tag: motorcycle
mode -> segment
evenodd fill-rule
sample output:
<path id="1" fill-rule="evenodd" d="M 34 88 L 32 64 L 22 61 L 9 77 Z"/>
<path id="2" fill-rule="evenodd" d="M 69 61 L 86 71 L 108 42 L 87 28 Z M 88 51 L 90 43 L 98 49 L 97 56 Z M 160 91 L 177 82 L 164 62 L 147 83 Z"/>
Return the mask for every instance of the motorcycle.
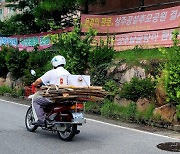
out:
<path id="1" fill-rule="evenodd" d="M 39 127 L 40 127 L 44 130 L 52 131 L 57 133 L 60 139 L 64 141 L 71 141 L 74 137 L 76 135 L 80 133 L 80 132 L 77 128 L 77 126 L 82 126 L 85 122 L 86 124 L 86 120 L 84 117 L 84 108 L 85 98 L 72 98 L 74 99 L 70 99 L 59 102 L 52 103 L 43 108 L 45 113 L 45 125 L 41 126 L 33 125 L 33 122 L 37 121 L 37 119 L 34 108 L 33 107 L 31 103 L 31 105 L 28 109 L 26 113 L 25 119 L 25 123 L 26 127 L 29 132 L 33 132 Z M 32 99 L 32 101 L 37 98 L 40 97 L 39 92 L 37 92 L 34 94 L 29 96 L 28 98 Z M 35 91 L 35 87 L 32 86 L 32 91 Z"/>

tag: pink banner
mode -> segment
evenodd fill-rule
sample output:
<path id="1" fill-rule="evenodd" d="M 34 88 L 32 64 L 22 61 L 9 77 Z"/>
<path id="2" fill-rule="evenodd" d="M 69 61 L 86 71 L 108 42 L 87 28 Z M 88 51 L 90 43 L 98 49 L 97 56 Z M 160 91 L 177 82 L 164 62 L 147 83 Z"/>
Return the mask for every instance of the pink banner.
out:
<path id="1" fill-rule="evenodd" d="M 108 39 L 108 43 L 110 46 L 114 46 L 114 48 L 118 51 L 122 50 L 131 49 L 135 47 L 136 46 L 140 46 L 144 48 L 149 48 L 164 47 L 168 47 L 173 45 L 172 38 L 172 33 L 174 30 L 175 29 L 171 29 L 167 30 L 152 31 L 146 32 L 136 32 L 124 34 L 121 34 L 113 36 L 109 36 Z M 100 40 L 103 40 L 104 43 L 107 44 L 107 36 L 96 36 L 93 42 L 93 45 L 96 45 L 100 43 Z M 177 37 L 180 38 L 180 36 Z"/>
<path id="2" fill-rule="evenodd" d="M 180 6 L 176 6 L 178 7 L 174 7 L 165 9 L 149 11 L 133 13 L 129 14 L 119 15 L 88 15 L 82 14 L 81 17 L 82 28 L 82 32 L 87 32 L 89 28 L 91 28 L 95 29 L 100 33 L 118 33 L 129 32 L 142 31 L 155 30 L 162 29 L 175 28 L 180 26 Z"/>

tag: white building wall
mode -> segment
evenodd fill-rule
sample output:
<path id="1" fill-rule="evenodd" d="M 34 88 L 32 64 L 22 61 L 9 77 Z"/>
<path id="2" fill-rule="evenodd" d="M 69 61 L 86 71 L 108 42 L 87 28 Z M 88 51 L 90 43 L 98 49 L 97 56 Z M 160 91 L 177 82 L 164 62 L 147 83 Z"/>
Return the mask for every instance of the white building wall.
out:
<path id="1" fill-rule="evenodd" d="M 3 20 L 9 17 L 15 13 L 16 12 L 12 10 L 14 9 L 7 7 L 5 7 L 5 3 L 6 5 L 5 0 L 0 0 L 0 20 Z"/>

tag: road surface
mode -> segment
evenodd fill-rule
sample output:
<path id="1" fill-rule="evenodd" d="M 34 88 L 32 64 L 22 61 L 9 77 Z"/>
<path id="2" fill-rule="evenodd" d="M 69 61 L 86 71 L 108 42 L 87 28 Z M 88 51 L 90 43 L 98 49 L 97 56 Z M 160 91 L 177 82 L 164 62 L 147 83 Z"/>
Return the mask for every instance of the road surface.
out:
<path id="1" fill-rule="evenodd" d="M 0 100 L 0 154 L 57 154 L 161 154 L 172 153 L 174 152 L 169 152 L 159 149 L 156 147 L 159 143 L 170 142 L 180 142 L 180 140 L 164 136 L 123 127 L 105 123 L 90 119 L 87 119 L 87 123 L 78 128 L 82 131 L 70 142 L 61 141 L 55 133 L 50 132 L 42 130 L 39 127 L 36 132 L 32 133 L 27 131 L 25 127 L 24 120 L 25 114 L 28 106 Z"/>

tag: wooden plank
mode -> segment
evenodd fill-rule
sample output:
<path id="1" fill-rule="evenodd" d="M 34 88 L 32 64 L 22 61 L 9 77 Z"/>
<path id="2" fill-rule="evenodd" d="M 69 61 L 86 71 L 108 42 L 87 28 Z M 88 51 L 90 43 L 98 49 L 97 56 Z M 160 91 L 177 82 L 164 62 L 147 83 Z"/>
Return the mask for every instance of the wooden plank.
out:
<path id="1" fill-rule="evenodd" d="M 76 86 L 72 86 L 68 85 L 58 86 L 50 85 L 48 86 L 42 86 L 41 89 L 48 89 L 50 87 L 52 89 L 58 89 L 56 88 L 63 89 L 69 88 L 72 89 L 89 89 L 102 90 L 102 87 L 100 86 L 93 86 L 85 87 L 77 86 L 79 87 Z"/>

